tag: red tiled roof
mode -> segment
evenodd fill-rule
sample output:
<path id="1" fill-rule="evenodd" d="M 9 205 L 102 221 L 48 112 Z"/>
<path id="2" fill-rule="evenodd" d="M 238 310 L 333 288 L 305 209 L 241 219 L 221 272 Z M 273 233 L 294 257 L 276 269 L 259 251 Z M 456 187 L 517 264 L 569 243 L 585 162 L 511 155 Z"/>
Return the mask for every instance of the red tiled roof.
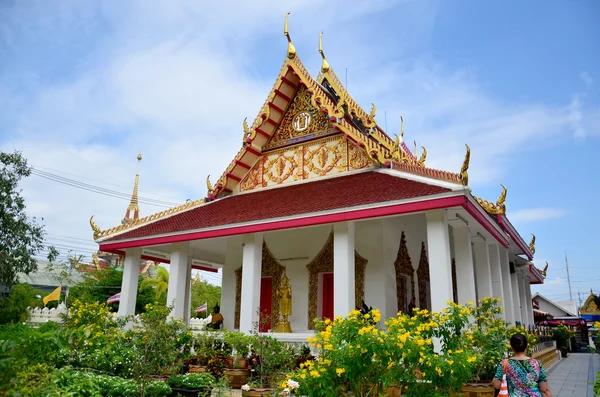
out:
<path id="1" fill-rule="evenodd" d="M 204 205 L 137 228 L 103 241 L 103 243 L 119 240 L 145 237 L 234 224 L 340 209 L 349 207 L 407 199 L 449 192 L 450 189 L 409 180 L 378 172 L 371 171 L 312 182 L 264 190 L 222 198 Z"/>

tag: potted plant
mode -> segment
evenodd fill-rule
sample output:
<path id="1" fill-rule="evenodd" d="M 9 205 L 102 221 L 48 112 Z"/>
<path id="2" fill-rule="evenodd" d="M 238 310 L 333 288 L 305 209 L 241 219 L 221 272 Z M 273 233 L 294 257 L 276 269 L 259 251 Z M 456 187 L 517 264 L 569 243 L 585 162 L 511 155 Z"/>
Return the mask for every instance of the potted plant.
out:
<path id="1" fill-rule="evenodd" d="M 179 395 L 186 397 L 199 397 L 210 396 L 216 379 L 211 375 L 207 373 L 202 373 L 198 374 L 192 373 L 181 375 L 173 375 L 168 379 L 168 383 L 172 390 L 172 396 L 175 397 Z"/>
<path id="2" fill-rule="evenodd" d="M 215 346 L 217 342 L 213 332 L 202 332 L 197 335 L 194 341 L 193 348 L 194 348 L 195 356 L 188 365 L 188 372 L 193 373 L 202 373 L 207 372 L 207 366 L 209 362 L 216 354 Z"/>
<path id="3" fill-rule="evenodd" d="M 563 324 L 559 324 L 556 328 L 553 329 L 553 336 L 557 343 L 557 347 L 561 352 L 561 357 L 567 357 L 569 348 L 569 339 L 575 335 L 575 332 L 571 330 Z"/>
<path id="4" fill-rule="evenodd" d="M 239 389 L 242 385 L 246 384 L 250 373 L 247 362 L 250 350 L 250 343 L 252 343 L 252 338 L 243 333 L 230 331 L 223 334 L 225 342 L 231 347 L 231 353 L 232 361 L 230 367 L 225 369 L 223 374 L 226 376 L 230 386 L 234 389 Z"/>

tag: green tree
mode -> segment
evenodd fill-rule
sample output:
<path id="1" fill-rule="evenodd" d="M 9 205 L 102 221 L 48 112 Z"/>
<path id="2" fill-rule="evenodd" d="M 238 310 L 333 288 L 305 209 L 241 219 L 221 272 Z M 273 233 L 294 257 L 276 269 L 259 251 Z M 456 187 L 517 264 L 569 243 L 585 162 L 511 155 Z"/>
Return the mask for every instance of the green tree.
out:
<path id="1" fill-rule="evenodd" d="M 19 152 L 10 153 L 0 152 L 0 283 L 10 288 L 18 281 L 18 273 L 29 273 L 37 270 L 37 262 L 34 257 L 43 249 L 44 235 L 43 226 L 38 224 L 35 218 L 29 220 L 25 212 L 25 201 L 18 189 L 18 184 L 21 179 L 30 175 L 32 170 Z"/>
<path id="2" fill-rule="evenodd" d="M 26 283 L 22 283 L 13 286 L 10 296 L 0 299 L 0 324 L 15 323 L 27 321 L 28 317 L 27 307 L 39 307 L 43 306 L 41 298 L 38 298 L 42 293 Z"/>
<path id="3" fill-rule="evenodd" d="M 191 292 L 192 296 L 191 313 L 192 317 L 204 317 L 206 314 L 201 314 L 197 315 L 195 311 L 196 308 L 202 305 L 206 302 L 208 302 L 208 313 L 211 313 L 214 306 L 220 302 L 221 296 L 221 287 L 210 284 L 205 280 L 194 282 L 191 287 Z"/>
<path id="4" fill-rule="evenodd" d="M 109 297 L 119 292 L 121 288 L 123 272 L 113 267 L 108 267 L 104 269 L 94 271 L 90 273 L 84 273 L 84 280 L 70 289 L 70 301 L 78 300 L 87 303 L 105 303 Z M 114 304 L 113 310 L 119 307 Z"/>
<path id="5" fill-rule="evenodd" d="M 155 293 L 155 301 L 164 305 L 166 305 L 169 277 L 169 273 L 166 268 L 158 265 L 155 269 L 156 274 L 156 278 L 147 278 L 143 279 L 141 283 L 141 287 L 140 291 L 144 292 L 152 289 Z"/>

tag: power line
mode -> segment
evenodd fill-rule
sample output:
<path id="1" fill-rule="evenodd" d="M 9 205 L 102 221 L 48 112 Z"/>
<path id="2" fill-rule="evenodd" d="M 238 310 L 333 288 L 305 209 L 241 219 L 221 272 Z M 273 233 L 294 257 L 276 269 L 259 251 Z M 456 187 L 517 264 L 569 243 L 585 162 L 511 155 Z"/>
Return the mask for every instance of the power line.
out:
<path id="1" fill-rule="evenodd" d="M 131 198 L 131 194 L 121 192 L 81 182 L 58 175 L 35 169 L 33 169 L 32 174 L 52 181 L 84 190 L 104 195 L 129 201 Z M 163 207 L 172 207 L 180 204 L 171 202 L 170 202 L 142 197 L 138 197 L 138 202 L 145 204 Z"/>
<path id="2" fill-rule="evenodd" d="M 47 171 L 53 171 L 59 174 L 69 175 L 80 179 L 93 181 L 98 182 L 105 185 L 111 185 L 123 189 L 128 189 L 131 187 L 128 187 L 109 182 L 103 181 L 96 179 L 71 173 L 64 171 L 59 170 L 46 167 L 41 167 L 34 165 L 32 165 L 33 168 L 42 171 L 46 170 Z M 179 199 L 169 196 L 167 196 L 155 193 L 150 193 L 153 195 L 158 197 L 162 197 L 174 200 L 178 200 Z"/>

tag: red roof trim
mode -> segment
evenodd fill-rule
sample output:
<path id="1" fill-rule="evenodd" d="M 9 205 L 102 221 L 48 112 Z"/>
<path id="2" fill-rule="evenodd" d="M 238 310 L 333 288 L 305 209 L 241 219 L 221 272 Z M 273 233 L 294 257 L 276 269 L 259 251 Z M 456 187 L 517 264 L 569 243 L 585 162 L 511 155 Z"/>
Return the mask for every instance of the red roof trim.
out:
<path id="1" fill-rule="evenodd" d="M 284 111 L 272 102 L 269 102 L 269 106 L 271 107 L 280 113 L 284 114 Z"/>
<path id="2" fill-rule="evenodd" d="M 218 269 L 209 268 L 197 265 L 191 265 L 192 269 L 195 269 L 209 272 L 216 273 L 218 272 Z"/>
<path id="3" fill-rule="evenodd" d="M 299 87 L 298 86 L 284 76 L 281 76 L 281 80 L 286 84 L 291 87 L 295 90 Z"/>
<path id="4" fill-rule="evenodd" d="M 374 208 L 345 211 L 332 214 L 318 215 L 295 219 L 268 222 L 259 224 L 231 227 L 226 228 L 173 235 L 138 239 L 134 241 L 100 244 L 100 250 L 110 250 L 171 243 L 185 241 L 214 238 L 253 233 L 320 225 L 338 222 L 349 221 L 388 216 L 466 205 L 466 199 L 464 195 L 441 198 Z"/>
<path id="5" fill-rule="evenodd" d="M 246 149 L 246 151 L 256 156 L 260 156 L 261 153 L 255 149 L 255 148 L 251 146 L 247 146 Z"/>
<path id="6" fill-rule="evenodd" d="M 504 248 L 508 248 L 509 244 L 508 240 L 504 237 L 487 217 L 478 210 L 478 208 L 469 200 L 467 198 L 464 207 L 468 213 L 490 233 Z"/>
<path id="7" fill-rule="evenodd" d="M 255 128 L 255 131 L 260 134 L 267 138 L 267 139 L 271 137 L 268 133 L 264 132 L 263 130 L 259 128 Z"/>
<path id="8" fill-rule="evenodd" d="M 530 263 L 529 266 L 529 273 L 536 279 L 530 281 L 530 284 L 543 284 L 544 280 L 540 273 L 540 272 L 534 265 Z"/>
<path id="9" fill-rule="evenodd" d="M 499 213 L 498 217 L 498 224 L 508 233 L 511 238 L 527 257 L 530 261 L 534 258 L 530 250 L 523 241 L 521 237 L 516 230 L 513 230 L 513 227 L 508 222 L 504 221 L 505 215 Z M 512 235 L 516 233 L 516 236 Z"/>
<path id="10" fill-rule="evenodd" d="M 278 95 L 285 99 L 288 102 L 292 101 L 291 100 L 291 98 L 283 93 L 278 89 L 275 90 L 275 91 L 277 94 Z"/>
<path id="11" fill-rule="evenodd" d="M 248 165 L 239 160 L 235 160 L 236 165 L 241 166 L 241 167 L 247 169 L 248 171 L 251 167 Z"/>
<path id="12" fill-rule="evenodd" d="M 232 179 L 238 182 L 242 181 L 240 180 L 242 179 L 230 173 L 227 173 L 226 175 L 227 177 Z"/>

